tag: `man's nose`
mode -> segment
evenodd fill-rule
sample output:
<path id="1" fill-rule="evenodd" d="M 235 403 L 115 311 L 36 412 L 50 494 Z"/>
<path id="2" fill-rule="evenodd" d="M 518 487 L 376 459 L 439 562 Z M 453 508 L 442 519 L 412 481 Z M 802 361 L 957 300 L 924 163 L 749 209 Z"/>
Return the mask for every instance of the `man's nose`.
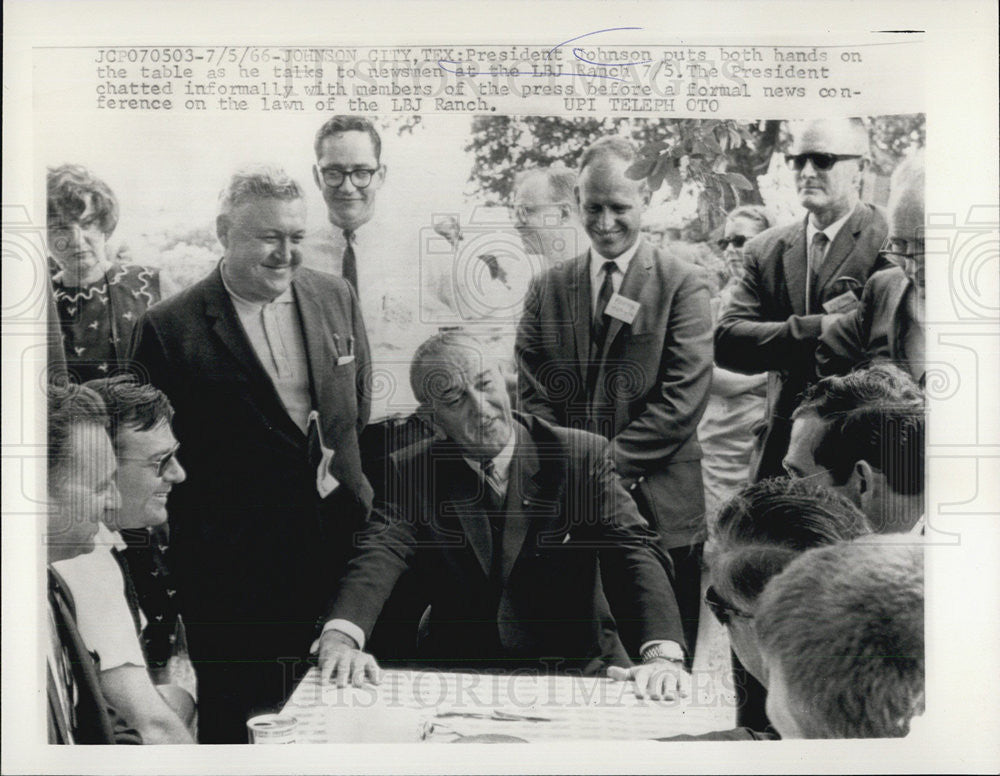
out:
<path id="1" fill-rule="evenodd" d="M 603 230 L 611 230 L 614 226 L 614 215 L 610 210 L 602 209 L 598 217 L 598 225 Z"/>
<path id="2" fill-rule="evenodd" d="M 276 249 L 277 252 L 284 262 L 289 262 L 294 254 L 295 250 L 295 245 L 289 239 L 285 239 L 280 241 L 280 242 Z"/>
<path id="3" fill-rule="evenodd" d="M 813 163 L 811 159 L 807 158 L 804 162 L 802 169 L 800 172 L 801 175 L 806 176 L 816 176 L 818 172 Z"/>
<path id="4" fill-rule="evenodd" d="M 180 484 L 186 480 L 186 472 L 175 455 L 170 461 L 163 478 L 172 484 Z"/>

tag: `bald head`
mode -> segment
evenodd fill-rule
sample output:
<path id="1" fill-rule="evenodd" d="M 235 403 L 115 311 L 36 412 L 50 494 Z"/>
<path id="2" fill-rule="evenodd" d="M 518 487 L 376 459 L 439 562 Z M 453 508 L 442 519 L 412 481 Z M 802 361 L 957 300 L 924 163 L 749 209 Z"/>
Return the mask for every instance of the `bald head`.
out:
<path id="1" fill-rule="evenodd" d="M 829 153 L 834 154 L 868 156 L 870 152 L 868 134 L 863 124 L 857 119 L 821 119 L 802 123 L 794 133 L 794 141 L 791 153 L 795 154 L 808 153 Z"/>

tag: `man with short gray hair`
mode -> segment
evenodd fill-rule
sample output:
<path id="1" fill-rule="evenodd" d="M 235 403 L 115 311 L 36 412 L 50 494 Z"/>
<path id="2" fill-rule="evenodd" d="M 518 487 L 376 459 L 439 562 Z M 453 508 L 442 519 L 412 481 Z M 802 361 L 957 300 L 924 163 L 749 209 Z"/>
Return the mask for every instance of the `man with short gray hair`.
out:
<path id="1" fill-rule="evenodd" d="M 290 687 L 281 659 L 305 655 L 314 634 L 313 623 L 330 596 L 351 549 L 354 534 L 370 507 L 372 490 L 361 469 L 357 435 L 367 422 L 369 409 L 369 349 L 356 294 L 345 280 L 303 267 L 300 243 L 305 233 L 305 202 L 300 185 L 278 168 L 263 166 L 237 172 L 223 193 L 215 226 L 225 253 L 218 267 L 199 283 L 150 310 L 138 323 L 132 349 L 136 373 L 166 393 L 176 412 L 174 430 L 183 448 L 188 479 L 170 492 L 171 560 L 199 687 L 199 740 L 204 743 L 245 743 L 247 716 L 282 703 Z"/>
<path id="2" fill-rule="evenodd" d="M 362 651 L 381 608 L 403 571 L 414 568 L 428 591 L 431 607 L 414 656 L 447 667 L 507 670 L 546 664 L 556 669 L 592 673 L 611 665 L 610 675 L 634 681 L 636 694 L 671 700 L 682 689 L 683 630 L 655 538 L 617 477 L 606 439 L 586 432 L 555 427 L 534 417 L 515 415 L 495 361 L 479 341 L 466 334 L 445 331 L 419 346 L 411 366 L 412 388 L 437 436 L 391 454 L 385 494 L 334 599 L 319 647 L 320 672 L 341 684 L 380 680 L 374 657 Z M 643 665 L 633 667 L 621 644 L 636 658 L 643 656 Z M 619 643 L 611 613 L 618 622 Z"/>
<path id="3" fill-rule="evenodd" d="M 715 332 L 715 360 L 720 367 L 746 374 L 769 372 L 767 426 L 761 429 L 757 465 L 750 475 L 754 481 L 783 473 L 781 463 L 789 442 L 791 415 L 800 393 L 814 380 L 814 354 L 819 338 L 840 315 L 856 307 L 868 276 L 889 264 L 878 255 L 888 229 L 882 210 L 860 200 L 862 174 L 869 157 L 868 131 L 858 119 L 824 119 L 807 122 L 798 129 L 786 160 L 794 175 L 799 201 L 809 214 L 798 222 L 769 228 L 748 242 L 744 254 L 745 273 L 722 314 Z"/>
<path id="4" fill-rule="evenodd" d="M 536 168 L 523 171 L 515 176 L 512 207 L 515 226 L 526 252 L 543 257 L 545 268 L 568 261 L 578 254 L 587 243 L 586 236 L 578 217 L 574 194 L 577 178 L 576 172 L 557 161 L 546 168 Z"/>

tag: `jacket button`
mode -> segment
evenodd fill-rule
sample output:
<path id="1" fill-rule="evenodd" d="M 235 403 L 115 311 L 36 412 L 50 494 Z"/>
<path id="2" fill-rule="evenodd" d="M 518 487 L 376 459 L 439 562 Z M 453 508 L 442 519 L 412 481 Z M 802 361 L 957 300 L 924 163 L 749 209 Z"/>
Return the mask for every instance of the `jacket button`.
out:
<path id="1" fill-rule="evenodd" d="M 629 488 L 630 491 L 634 491 L 637 487 L 637 483 L 634 483 L 630 485 Z"/>

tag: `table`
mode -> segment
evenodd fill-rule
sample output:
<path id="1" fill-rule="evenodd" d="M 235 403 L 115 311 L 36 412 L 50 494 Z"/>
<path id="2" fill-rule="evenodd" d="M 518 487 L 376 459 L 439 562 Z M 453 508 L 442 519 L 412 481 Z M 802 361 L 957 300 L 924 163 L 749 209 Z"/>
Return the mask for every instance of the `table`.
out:
<path id="1" fill-rule="evenodd" d="M 608 679 L 522 671 L 503 674 L 384 670 L 380 686 L 337 688 L 331 684 L 320 687 L 318 671 L 314 666 L 301 681 L 281 712 L 297 718 L 296 743 L 424 741 L 451 742 L 470 736 L 503 736 L 530 742 L 543 741 L 649 739 L 680 734 L 696 734 L 732 727 L 731 695 L 715 682 L 696 682 L 690 698 L 667 702 L 636 698 L 630 682 L 619 682 Z"/>

